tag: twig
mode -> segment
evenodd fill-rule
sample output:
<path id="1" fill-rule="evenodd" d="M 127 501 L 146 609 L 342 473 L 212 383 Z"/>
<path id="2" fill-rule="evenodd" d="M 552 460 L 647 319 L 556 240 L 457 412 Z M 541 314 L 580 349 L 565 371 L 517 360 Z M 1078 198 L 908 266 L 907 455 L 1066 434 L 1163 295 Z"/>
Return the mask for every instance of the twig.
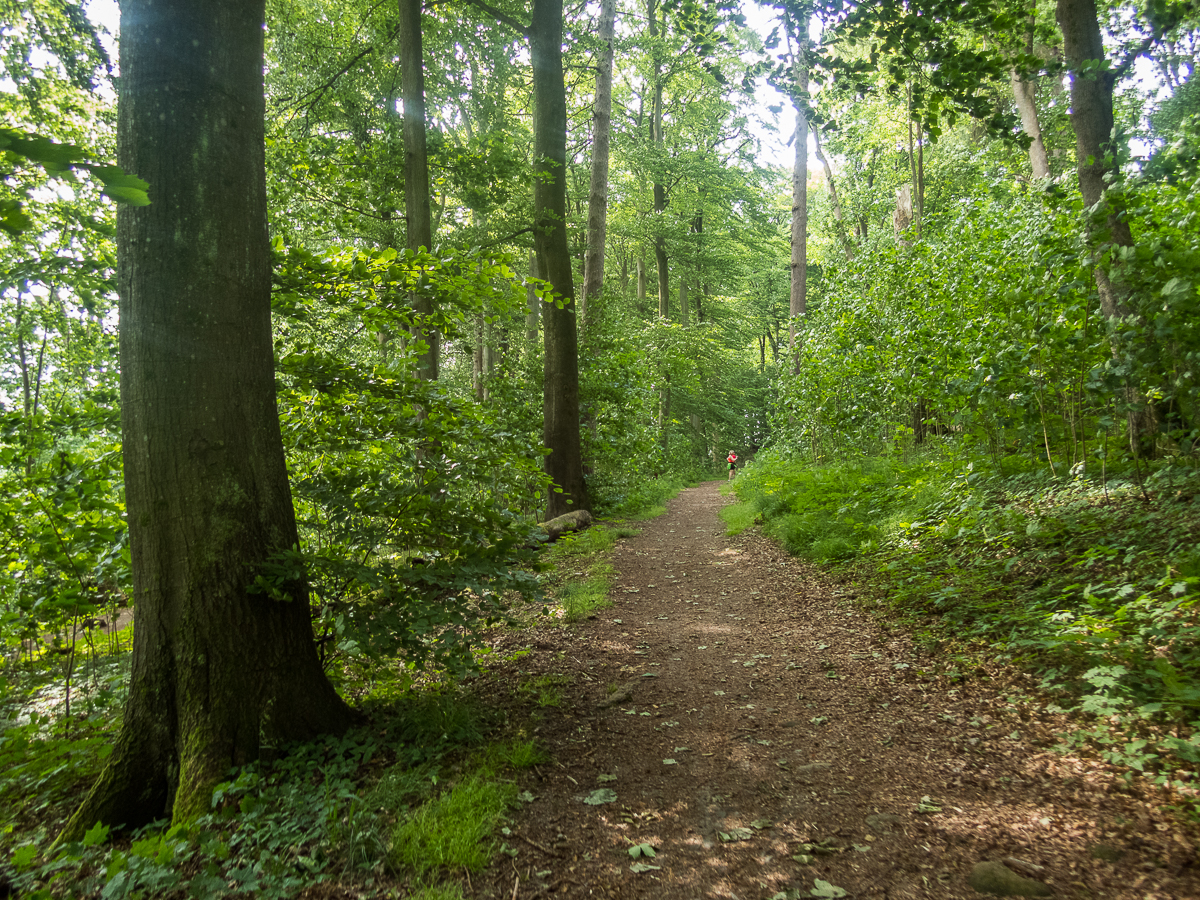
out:
<path id="1" fill-rule="evenodd" d="M 517 838 L 548 855 L 554 857 L 559 857 L 560 854 L 520 834 L 514 833 L 512 836 Z"/>

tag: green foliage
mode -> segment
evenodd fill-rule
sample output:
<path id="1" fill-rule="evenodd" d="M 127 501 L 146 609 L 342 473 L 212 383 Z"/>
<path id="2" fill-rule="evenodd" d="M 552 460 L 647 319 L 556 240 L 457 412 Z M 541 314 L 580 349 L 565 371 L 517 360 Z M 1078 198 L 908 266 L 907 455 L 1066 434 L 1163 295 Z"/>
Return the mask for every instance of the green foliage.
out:
<path id="1" fill-rule="evenodd" d="M 440 303 L 442 332 L 462 326 L 458 314 L 487 297 L 494 307 L 510 296 L 494 287 L 493 281 L 511 276 L 503 264 L 474 257 L 439 259 L 385 252 L 320 258 L 298 251 L 282 259 L 279 272 L 281 419 L 288 448 L 304 552 L 290 555 L 265 579 L 264 590 L 305 570 L 313 593 L 320 641 L 344 657 L 390 655 L 400 649 L 414 666 L 435 665 L 461 671 L 471 664 L 471 648 L 479 629 L 503 619 L 511 595 L 533 596 L 530 501 L 547 483 L 536 465 L 538 452 L 478 405 L 458 400 L 438 386 L 417 378 L 409 356 L 416 348 L 393 348 L 387 360 L 349 362 L 331 347 L 331 338 L 364 317 L 378 334 L 405 333 L 411 323 L 399 299 L 407 289 L 434 291 L 451 302 Z"/>
<path id="2" fill-rule="evenodd" d="M 1144 483 L 1055 478 L 1037 469 L 1016 475 L 988 475 L 968 463 L 964 472 L 951 457 L 814 466 L 776 454 L 764 454 L 734 482 L 742 501 L 731 518 L 739 524 L 754 514 L 795 553 L 820 561 L 851 561 L 849 569 L 881 604 L 948 645 L 956 655 L 940 658 L 938 664 L 961 676 L 975 654 L 989 652 L 1020 663 L 1041 675 L 1043 688 L 1062 706 L 1088 716 L 1095 726 L 1075 732 L 1071 741 L 1094 743 L 1111 761 L 1168 782 L 1174 770 L 1194 771 L 1200 732 L 1200 580 L 1194 536 L 1200 528 L 1200 477 L 1193 468 L 1161 466 Z"/>
<path id="3" fill-rule="evenodd" d="M 289 897 L 318 882 L 346 877 L 370 886 L 396 858 L 392 832 L 411 835 L 395 846 L 416 848 L 423 855 L 414 870 L 426 872 L 458 853 L 479 861 L 488 848 L 474 836 L 485 836 L 517 792 L 504 773 L 537 765 L 547 759 L 536 743 L 522 736 L 486 743 L 487 718 L 480 706 L 456 689 L 409 690 L 398 699 L 375 701 L 373 725 L 342 737 L 279 748 L 277 758 L 237 769 L 214 791 L 212 812 L 185 826 L 168 827 L 160 822 L 134 833 L 131 842 L 110 841 L 110 828 L 98 824 L 79 842 L 49 851 L 64 800 L 77 796 L 79 781 L 92 776 L 111 748 L 112 709 L 79 727 L 71 741 L 54 737 L 42 716 L 6 729 L 0 741 L 0 759 L 5 767 L 0 789 L 9 817 L 0 846 L 0 873 L 25 896 L 157 896 L 180 890 L 200 898 L 230 896 Z M 438 793 L 446 769 L 464 772 L 449 790 Z"/>
<path id="4" fill-rule="evenodd" d="M 791 553 L 822 562 L 847 559 L 855 556 L 864 544 L 872 548 L 896 533 L 900 519 L 912 518 L 926 496 L 937 493 L 940 481 L 936 466 L 882 459 L 869 459 L 856 463 L 815 466 L 768 451 L 739 474 L 732 487 L 741 502 L 721 512 L 731 534 L 757 523 L 765 523 L 769 534 L 779 539 Z"/>

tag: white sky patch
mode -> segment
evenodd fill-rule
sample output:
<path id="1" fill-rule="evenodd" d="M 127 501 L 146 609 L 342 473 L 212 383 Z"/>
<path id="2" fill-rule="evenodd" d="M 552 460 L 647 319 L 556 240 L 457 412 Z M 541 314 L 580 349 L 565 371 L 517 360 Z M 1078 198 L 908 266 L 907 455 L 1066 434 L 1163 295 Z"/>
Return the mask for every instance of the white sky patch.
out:
<path id="1" fill-rule="evenodd" d="M 795 165 L 795 153 L 791 143 L 795 128 L 796 114 L 790 97 L 768 84 L 765 78 L 759 78 L 756 87 L 753 106 L 754 112 L 749 121 L 749 130 L 761 143 L 760 164 L 767 166 L 781 166 L 789 170 Z M 741 8 L 748 25 L 764 40 L 778 25 L 782 36 L 782 26 L 778 19 L 779 11 L 775 8 L 761 5 L 757 2 L 748 2 Z M 815 147 L 810 134 L 808 145 L 809 173 L 819 166 L 813 155 Z M 820 22 L 815 19 L 810 26 L 810 34 L 819 34 Z M 772 112 L 771 107 L 783 107 L 777 112 Z M 777 51 L 770 51 L 775 56 Z"/>

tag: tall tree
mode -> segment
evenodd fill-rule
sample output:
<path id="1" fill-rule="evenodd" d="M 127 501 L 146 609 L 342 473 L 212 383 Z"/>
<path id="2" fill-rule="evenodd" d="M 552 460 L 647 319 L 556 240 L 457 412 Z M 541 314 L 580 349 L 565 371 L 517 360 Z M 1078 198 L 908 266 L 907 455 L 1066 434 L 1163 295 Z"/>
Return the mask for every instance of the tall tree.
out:
<path id="1" fill-rule="evenodd" d="M 270 312 L 270 264 L 264 179 L 263 0 L 127 0 L 122 6 L 118 156 L 121 166 L 150 180 L 152 205 L 118 212 L 118 275 L 120 303 L 121 400 L 126 492 L 137 616 L 129 694 L 121 729 L 109 762 L 63 833 L 75 838 L 96 821 L 133 826 L 164 816 L 185 821 L 210 809 L 211 789 L 236 765 L 257 759 L 261 734 L 292 741 L 347 727 L 353 716 L 321 670 L 313 639 L 306 582 L 301 572 L 273 578 L 269 562 L 298 543 L 276 407 Z"/>
<path id="2" fill-rule="evenodd" d="M 808 102 L 809 74 L 805 57 L 808 50 L 808 33 L 811 8 L 807 3 L 801 3 L 788 29 L 790 42 L 792 27 L 796 32 L 797 47 L 793 53 L 794 103 L 796 111 L 796 122 L 794 136 L 795 158 L 792 180 L 791 235 L 791 287 L 789 311 L 789 348 L 792 358 L 793 372 L 800 373 L 800 349 L 798 345 L 798 331 L 806 310 L 807 276 L 807 236 L 808 120 Z"/>
<path id="3" fill-rule="evenodd" d="M 566 214 L 566 143 L 567 121 L 564 72 L 562 62 L 563 0 L 533 0 L 531 25 L 528 29 L 534 86 L 534 236 L 540 274 L 553 287 L 554 301 L 546 304 L 544 314 L 543 441 L 549 452 L 545 468 L 558 489 L 551 491 L 546 512 L 547 518 L 590 506 L 583 476 L 579 413 L 579 389 L 577 339 L 572 262 L 568 242 Z"/>
<path id="4" fill-rule="evenodd" d="M 433 250 L 429 186 L 422 28 L 422 0 L 399 0 L 399 35 L 403 116 L 405 205 L 407 227 L 406 247 L 413 252 Z M 427 349 L 417 358 L 418 373 L 422 379 L 437 380 L 439 365 L 439 335 L 432 323 L 433 299 L 428 293 L 417 291 L 412 296 L 414 319 L 412 335 L 415 340 L 424 342 Z"/>
<path id="5" fill-rule="evenodd" d="M 592 157 L 587 228 L 587 242 L 584 271 L 584 284 L 579 311 L 581 325 L 586 319 L 586 309 L 599 297 L 603 284 L 607 217 L 612 98 L 612 82 L 616 9 L 616 0 L 601 0 L 600 17 L 598 33 L 600 47 L 597 56 L 597 71 L 593 119 Z"/>
<path id="6" fill-rule="evenodd" d="M 653 186 L 653 199 L 655 218 L 654 250 L 656 262 L 659 306 L 658 311 L 660 318 L 666 319 L 669 315 L 669 275 L 666 245 L 664 215 L 668 202 L 662 169 L 665 146 L 663 123 L 663 107 L 664 81 L 661 38 L 665 34 L 665 13 L 661 24 L 658 19 L 658 0 L 647 0 L 646 10 L 651 48 L 652 69 L 650 86 L 652 93 L 650 123 L 651 143 L 656 151 L 656 159 Z"/>
<path id="7" fill-rule="evenodd" d="M 1113 91 L 1121 71 L 1108 65 L 1094 0 L 1058 0 L 1056 16 L 1063 37 L 1066 65 L 1071 74 L 1071 120 L 1076 139 L 1076 158 L 1080 189 L 1085 206 L 1096 211 L 1089 226 L 1089 237 L 1097 259 L 1093 270 L 1103 312 L 1112 322 L 1130 315 L 1127 290 L 1111 278 L 1104 258 L 1114 248 L 1133 247 L 1132 233 L 1123 209 L 1107 192 L 1107 184 L 1118 172 L 1117 149 L 1112 142 L 1114 123 Z M 1128 422 L 1131 448 L 1140 455 L 1153 455 L 1155 425 L 1152 408 L 1130 388 Z M 1125 354 L 1123 348 L 1114 344 L 1114 354 L 1119 358 Z"/>

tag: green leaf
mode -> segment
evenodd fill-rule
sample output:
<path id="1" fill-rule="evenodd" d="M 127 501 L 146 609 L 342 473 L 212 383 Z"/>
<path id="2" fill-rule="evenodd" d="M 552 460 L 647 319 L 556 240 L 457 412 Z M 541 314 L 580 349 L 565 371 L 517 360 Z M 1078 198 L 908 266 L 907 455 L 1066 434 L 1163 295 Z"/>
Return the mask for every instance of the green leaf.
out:
<path id="1" fill-rule="evenodd" d="M 847 896 L 847 892 L 842 888 L 820 879 L 815 879 L 814 886 L 810 891 L 810 896 L 821 898 L 842 898 Z"/>
<path id="2" fill-rule="evenodd" d="M 614 802 L 618 799 L 616 792 L 609 788 L 602 788 L 594 791 L 587 795 L 583 800 L 584 803 L 590 805 L 600 805 Z"/>
<path id="3" fill-rule="evenodd" d="M 106 840 L 110 830 L 109 827 L 101 823 L 96 823 L 93 827 L 86 832 L 82 840 L 83 846 L 88 847 L 97 846 L 103 844 Z"/>
<path id="4" fill-rule="evenodd" d="M 719 839 L 723 842 L 734 842 L 752 839 L 754 835 L 752 830 L 744 827 L 732 828 L 730 832 L 718 832 Z"/>
<path id="5" fill-rule="evenodd" d="M 34 844 L 26 844 L 14 849 L 12 856 L 12 865 L 19 870 L 23 870 L 31 865 L 38 855 L 38 847 Z"/>
<path id="6" fill-rule="evenodd" d="M 657 855 L 653 847 L 650 843 L 640 843 L 628 849 L 629 855 L 634 858 L 644 857 L 653 858 Z"/>

